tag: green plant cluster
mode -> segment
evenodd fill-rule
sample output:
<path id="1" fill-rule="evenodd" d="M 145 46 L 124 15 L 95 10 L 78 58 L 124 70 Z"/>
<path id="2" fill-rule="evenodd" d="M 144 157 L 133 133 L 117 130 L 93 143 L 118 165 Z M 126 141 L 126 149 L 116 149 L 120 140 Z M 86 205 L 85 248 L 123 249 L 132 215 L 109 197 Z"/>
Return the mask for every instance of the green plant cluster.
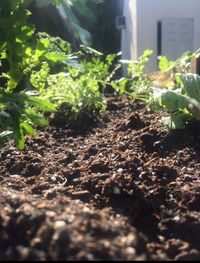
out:
<path id="1" fill-rule="evenodd" d="M 147 69 L 150 57 L 154 51 L 150 50 L 145 50 L 143 54 L 139 56 L 137 61 L 125 60 L 120 60 L 117 68 L 117 70 L 120 66 L 125 65 L 127 69 L 127 76 L 118 79 L 114 79 L 111 84 L 114 89 L 116 93 L 116 94 L 121 95 L 125 94 L 129 97 L 133 99 L 137 99 L 147 101 L 149 96 L 150 90 L 152 86 L 152 81 L 148 78 L 146 76 L 144 72 Z"/>
<path id="2" fill-rule="evenodd" d="M 138 58 L 138 61 L 134 62 L 127 61 L 129 66 L 128 67 L 129 78 L 123 78 L 119 83 L 119 90 L 121 87 L 121 93 L 125 93 L 135 99 L 145 100 L 149 108 L 158 111 L 163 109 L 170 113 L 170 117 L 163 117 L 163 123 L 171 128 L 185 128 L 191 120 L 200 120 L 200 76 L 190 72 L 192 61 L 200 56 L 200 48 L 197 51 L 193 52 L 186 51 L 180 58 L 175 61 L 169 61 L 166 56 L 160 57 L 159 64 L 159 71 L 145 74 L 144 70 L 149 61 L 152 51 L 150 50 L 145 50 L 143 55 Z M 127 84 L 129 80 L 129 86 Z"/>
<path id="3" fill-rule="evenodd" d="M 200 76 L 196 74 L 190 72 L 192 60 L 198 58 L 200 54 L 200 50 L 195 51 L 194 53 L 186 51 L 177 61 L 173 62 L 169 62 L 165 56 L 162 62 L 161 75 L 166 73 L 165 85 L 161 86 L 153 87 L 148 102 L 151 108 L 157 110 L 162 109 L 167 110 L 171 115 L 162 119 L 168 127 L 178 129 L 186 127 L 190 121 L 196 120 L 200 120 Z"/>
<path id="4" fill-rule="evenodd" d="M 27 9 L 27 8 L 31 1 L 27 0 L 20 0 L 14 1 L 10 0 L 4 1 L 4 0 L 0 2 L 0 85 L 0 137 L 2 138 L 9 134 L 15 141 L 18 148 L 21 149 L 24 147 L 24 133 L 27 133 L 34 137 L 36 133 L 33 127 L 33 123 L 44 127 L 47 123 L 41 114 L 45 111 L 55 111 L 55 106 L 43 98 L 38 94 L 37 96 L 31 95 L 27 93 L 27 80 L 33 68 L 37 67 L 41 63 L 45 61 L 51 61 L 56 58 L 59 61 L 68 60 L 67 56 L 61 53 L 51 50 L 46 49 L 45 44 L 39 39 L 34 39 L 34 27 L 26 22 L 30 14 Z"/>
<path id="5" fill-rule="evenodd" d="M 113 54 L 108 55 L 104 58 L 103 54 L 89 47 L 81 45 L 79 52 L 74 55 L 72 53 L 70 61 L 64 66 L 60 72 L 56 72 L 57 70 L 52 70 L 47 62 L 40 64 L 40 69 L 31 73 L 30 78 L 30 83 L 38 90 L 41 95 L 59 107 L 66 106 L 67 110 L 66 113 L 61 117 L 67 119 L 68 122 L 75 121 L 82 112 L 92 116 L 99 111 L 105 111 L 106 105 L 103 99 L 103 94 L 106 86 L 109 82 L 113 72 L 111 69 L 114 61 L 117 55 Z M 54 43 L 59 41 L 65 44 L 65 42 L 57 38 L 50 38 Z M 47 37 L 46 41 L 50 41 Z"/>
<path id="6" fill-rule="evenodd" d="M 0 141 L 6 138 L 13 139 L 18 149 L 23 149 L 25 145 L 25 135 L 36 136 L 37 127 L 45 127 L 48 123 L 48 114 L 55 112 L 61 114 L 63 107 L 66 109 L 62 118 L 66 124 L 77 120 L 82 113 L 91 116 L 106 109 L 106 104 L 104 100 L 104 94 L 109 87 L 115 94 L 121 95 L 125 94 L 131 98 L 145 101 L 149 107 L 155 110 L 165 109 L 171 114 L 169 123 L 171 127 L 184 128 L 191 119 L 200 120 L 200 77 L 189 72 L 191 61 L 200 56 L 200 49 L 193 53 L 187 52 L 175 62 L 169 60 L 165 57 L 161 57 L 159 62 L 160 72 L 145 73 L 152 51 L 147 49 L 136 61 L 118 61 L 121 54 L 110 54 L 106 56 L 90 47 L 81 44 L 79 52 L 73 53 L 70 44 L 57 37 L 51 37 L 45 33 L 36 34 L 34 26 L 27 22 L 30 15 L 28 7 L 32 0 L 0 0 Z M 124 63 L 128 65 L 128 77 L 118 78 L 116 74 Z M 59 4 L 62 0 L 48 0 L 47 2 Z M 74 0 L 73 3 L 79 4 Z"/>
<path id="7" fill-rule="evenodd" d="M 105 104 L 102 99 L 102 94 L 99 89 L 100 83 L 103 88 L 106 85 L 105 78 L 109 76 L 109 68 L 115 56 L 107 56 L 106 63 L 101 61 L 103 55 L 92 49 L 82 46 L 82 51 L 73 54 L 69 44 L 58 38 L 51 37 L 44 33 L 35 34 L 35 27 L 27 22 L 30 15 L 28 7 L 32 0 L 2 0 L 0 3 L 0 139 L 10 138 L 14 140 L 18 149 L 23 149 L 25 145 L 25 134 L 35 137 L 37 126 L 43 127 L 48 125 L 48 120 L 44 117 L 46 112 L 53 112 L 58 111 L 60 106 L 65 102 L 70 109 L 68 118 L 74 119 L 83 110 L 91 113 L 105 109 Z M 60 4 L 59 0 L 50 1 L 55 4 Z"/>

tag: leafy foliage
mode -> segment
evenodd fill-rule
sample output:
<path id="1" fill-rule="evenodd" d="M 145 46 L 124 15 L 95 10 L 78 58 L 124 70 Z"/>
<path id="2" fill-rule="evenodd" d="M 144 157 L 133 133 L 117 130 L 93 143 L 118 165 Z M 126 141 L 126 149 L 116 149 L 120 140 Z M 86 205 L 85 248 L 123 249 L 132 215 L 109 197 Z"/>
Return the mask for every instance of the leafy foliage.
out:
<path id="1" fill-rule="evenodd" d="M 175 128 L 185 128 L 189 121 L 194 120 L 192 119 L 200 120 L 200 77 L 196 74 L 189 73 L 192 60 L 199 57 L 200 53 L 200 50 L 193 53 L 189 52 L 185 52 L 178 60 L 174 62 L 169 62 L 166 57 L 163 60 L 161 66 L 162 71 L 161 76 L 169 76 L 165 78 L 165 85 L 164 89 L 162 83 L 158 81 L 158 87 L 153 87 L 148 101 L 151 108 L 158 110 L 163 108 L 164 109 L 171 113 L 171 119 L 168 118 L 168 126 Z"/>
<path id="2" fill-rule="evenodd" d="M 103 54 L 89 47 L 82 45 L 79 53 L 77 53 L 79 62 L 78 65 L 76 61 L 70 60 L 75 66 L 71 67 L 68 62 L 63 72 L 53 72 L 52 74 L 48 63 L 43 63 L 38 71 L 32 71 L 30 78 L 30 81 L 33 86 L 38 89 L 41 94 L 53 103 L 63 109 L 62 105 L 65 105 L 67 109 L 64 118 L 68 121 L 75 121 L 82 112 L 91 115 L 100 111 L 104 111 L 106 107 L 103 97 L 104 92 L 107 85 L 111 85 L 110 81 L 116 69 L 113 64 L 118 55 L 116 54 L 110 54 L 104 57 Z"/>
<path id="3" fill-rule="evenodd" d="M 44 112 L 55 112 L 63 102 L 68 103 L 75 114 L 81 106 L 90 109 L 101 108 L 100 95 L 98 89 L 98 80 L 92 80 L 88 72 L 88 78 L 83 75 L 78 81 L 79 72 L 82 67 L 74 60 L 77 59 L 76 54 L 70 54 L 71 50 L 70 45 L 58 38 L 51 38 L 47 35 L 43 33 L 36 35 L 34 26 L 26 22 L 30 14 L 27 9 L 32 0 L 18 0 L 16 1 L 8 0 L 0 2 L 0 100 L 0 140 L 8 136 L 14 140 L 18 149 L 23 149 L 25 144 L 25 134 L 35 137 L 36 133 L 35 127 L 39 126 L 44 127 L 49 123 L 44 117 Z M 76 70 L 70 72 L 70 66 L 73 66 Z M 59 4 L 61 2 L 53 0 L 53 3 Z M 68 71 L 69 73 L 63 73 Z"/>
<path id="4" fill-rule="evenodd" d="M 159 71 L 147 73 L 143 72 L 146 66 L 152 53 L 152 50 L 146 50 L 143 55 L 138 58 L 138 61 L 133 62 L 131 61 L 121 61 L 124 63 L 128 63 L 128 72 L 131 77 L 125 78 L 115 81 L 115 85 L 117 83 L 120 94 L 126 94 L 132 98 L 143 100 L 147 103 L 150 108 L 156 111 L 163 109 L 169 112 L 172 116 L 163 118 L 163 122 L 169 127 L 174 128 L 185 128 L 189 121 L 196 119 L 196 120 L 200 120 L 200 75 L 190 73 L 192 61 L 200 56 L 200 49 L 199 49 L 193 53 L 188 51 L 183 54 L 180 58 L 175 61 L 169 61 L 166 56 L 164 56 L 159 58 Z"/>
<path id="5" fill-rule="evenodd" d="M 139 57 L 137 61 L 123 60 L 119 61 L 123 64 L 128 65 L 127 68 L 128 77 L 124 77 L 118 80 L 116 80 L 112 83 L 115 88 L 115 89 L 120 95 L 125 94 L 134 99 L 147 100 L 150 87 L 151 88 L 152 83 L 150 79 L 146 77 L 145 71 L 148 66 L 148 63 L 151 56 L 153 52 L 152 50 L 145 50 L 143 54 Z"/>
<path id="6" fill-rule="evenodd" d="M 92 38 L 90 33 L 86 28 L 82 26 L 82 21 L 87 21 L 89 25 L 91 24 L 95 24 L 96 20 L 96 18 L 88 4 L 88 0 L 36 0 L 36 6 L 39 7 L 45 7 L 52 3 L 63 6 L 62 7 L 62 11 L 63 10 L 67 17 L 67 25 L 73 32 L 77 40 L 81 43 L 87 45 L 91 45 L 92 41 Z M 96 5 L 97 4 L 102 3 L 102 0 L 90 0 L 90 4 Z"/>
<path id="7" fill-rule="evenodd" d="M 171 127 L 180 128 L 185 127 L 190 120 L 195 119 L 200 120 L 200 77 L 195 74 L 188 73 L 190 69 L 191 61 L 200 55 L 200 49 L 193 53 L 187 52 L 175 62 L 170 61 L 165 57 L 160 58 L 160 71 L 146 74 L 145 69 L 148 65 L 152 50 L 146 50 L 143 55 L 139 57 L 137 61 L 120 61 L 128 65 L 128 77 L 117 79 L 115 77 L 122 64 L 117 62 L 121 54 L 110 54 L 106 56 L 90 47 L 81 44 L 80 52 L 72 53 L 70 44 L 57 37 L 51 37 L 45 33 L 35 34 L 35 27 L 26 21 L 30 15 L 27 8 L 32 0 L 1 0 L 0 5 L 0 141 L 6 138 L 14 139 L 18 149 L 23 149 L 25 145 L 25 135 L 36 136 L 37 126 L 44 127 L 49 123 L 45 117 L 47 113 L 57 112 L 61 113 L 63 106 L 66 110 L 63 116 L 65 122 L 75 121 L 83 112 L 91 116 L 95 113 L 106 110 L 106 104 L 103 98 L 104 93 L 108 87 L 120 95 L 127 94 L 130 98 L 145 100 L 153 110 L 165 109 L 171 114 L 170 123 Z M 75 4 L 80 7 L 80 1 L 65 1 Z M 65 0 L 52 0 L 51 2 L 58 4 Z M 42 0 L 40 4 L 44 4 Z M 169 118 L 164 121 L 169 121 Z"/>
<path id="8" fill-rule="evenodd" d="M 106 55 L 112 53 L 117 53 L 121 50 L 120 45 L 121 34 L 120 30 L 117 30 L 115 21 L 117 16 L 122 15 L 123 10 L 122 9 L 122 0 L 109 0 L 99 1 L 100 3 L 98 5 L 93 3 L 91 0 L 85 0 L 86 4 L 90 9 L 90 13 L 93 13 L 95 17 L 95 21 L 91 23 L 89 19 L 84 19 L 83 21 L 92 36 L 92 45 L 95 49 L 99 50 Z M 78 1 L 81 2 L 83 1 Z"/>

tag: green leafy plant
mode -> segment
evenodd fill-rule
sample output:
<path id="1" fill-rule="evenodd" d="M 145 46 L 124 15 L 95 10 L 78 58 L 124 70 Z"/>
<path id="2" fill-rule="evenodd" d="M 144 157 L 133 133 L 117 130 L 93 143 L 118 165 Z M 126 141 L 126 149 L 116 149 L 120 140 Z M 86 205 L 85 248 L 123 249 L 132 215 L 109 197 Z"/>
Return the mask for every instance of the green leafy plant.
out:
<path id="1" fill-rule="evenodd" d="M 48 63 L 42 63 L 40 69 L 32 72 L 30 78 L 31 85 L 38 89 L 40 94 L 58 106 L 62 111 L 63 118 L 62 122 L 66 124 L 74 121 L 83 113 L 91 116 L 98 112 L 103 112 L 106 108 L 106 104 L 104 98 L 104 94 L 106 87 L 112 85 L 111 80 L 119 66 L 118 64 L 114 65 L 114 61 L 120 54 L 110 54 L 104 57 L 103 54 L 89 47 L 82 45 L 81 46 L 80 52 L 76 53 L 78 57 L 79 63 L 75 62 L 70 58 L 70 65 L 67 63 L 63 72 L 55 72 L 51 70 Z M 75 66 L 71 67 L 71 62 Z M 66 110 L 65 114 L 63 108 L 67 109 Z"/>
<path id="2" fill-rule="evenodd" d="M 118 94 L 123 95 L 121 94 L 125 94 L 131 98 L 136 99 L 145 100 L 145 102 L 148 98 L 149 89 L 150 89 L 152 83 L 150 79 L 146 77 L 145 70 L 146 70 L 148 66 L 149 60 L 154 51 L 151 50 L 145 50 L 143 54 L 139 57 L 137 61 L 123 60 L 119 61 L 123 64 L 127 65 L 127 72 L 128 76 L 127 77 L 123 77 L 112 82 L 113 87 L 114 87 Z"/>
<path id="3" fill-rule="evenodd" d="M 88 75 L 88 77 L 92 76 L 94 80 L 95 79 L 96 79 L 101 87 L 102 93 L 105 91 L 106 86 L 111 86 L 111 88 L 113 84 L 112 82 L 113 80 L 116 76 L 117 72 L 121 67 L 121 66 L 118 62 L 121 53 L 113 54 L 109 54 L 105 56 L 100 52 L 89 47 L 88 47 L 81 45 L 82 55 L 83 55 L 80 64 L 82 67 L 81 75 Z"/>
<path id="4" fill-rule="evenodd" d="M 33 0 L 2 0 L 0 3 L 0 141 L 8 137 L 15 140 L 16 145 L 18 149 L 23 149 L 25 145 L 25 134 L 35 137 L 36 133 L 36 126 L 45 127 L 48 123 L 47 119 L 44 117 L 46 112 L 56 112 L 62 104 L 66 104 L 70 109 L 70 119 L 75 118 L 79 112 L 83 110 L 91 112 L 101 109 L 105 107 L 99 89 L 99 82 L 105 75 L 107 68 L 96 58 L 91 63 L 83 61 L 81 65 L 76 61 L 81 52 L 71 53 L 71 45 L 59 38 L 51 37 L 45 33 L 36 34 L 34 26 L 27 22 L 30 15 L 28 8 Z M 78 16 L 84 16 L 91 20 L 91 22 L 95 19 L 89 11 L 88 7 L 84 5 L 85 1 L 67 0 L 42 0 L 37 2 L 38 5 L 43 6 L 51 3 L 63 6 L 65 12 L 68 18 L 68 21 L 78 38 L 84 43 L 90 42 L 90 34 L 81 25 Z M 101 0 L 91 0 L 95 3 L 101 2 Z M 92 68 L 95 64 L 96 71 Z"/>
<path id="5" fill-rule="evenodd" d="M 167 57 L 165 56 L 159 58 L 159 71 L 147 73 L 144 72 L 146 66 L 152 53 L 152 50 L 146 50 L 142 56 L 140 56 L 136 62 L 126 61 L 121 61 L 124 63 L 128 63 L 128 70 L 129 76 L 115 81 L 115 83 L 120 94 L 126 94 L 132 98 L 142 100 L 147 103 L 148 107 L 156 111 L 163 109 L 170 113 L 170 117 L 163 117 L 163 121 L 169 128 L 185 128 L 190 121 L 195 120 L 200 120 L 200 77 L 196 74 L 190 73 L 192 61 L 200 56 L 200 48 L 194 52 L 186 51 L 180 58 L 175 61 L 169 61 Z"/>
<path id="6" fill-rule="evenodd" d="M 168 126 L 172 128 L 185 128 L 190 120 L 200 120 L 200 77 L 196 74 L 189 73 L 191 65 L 192 60 L 199 57 L 200 53 L 200 50 L 198 50 L 193 53 L 189 52 L 185 52 L 178 60 L 174 62 L 169 62 L 166 57 L 163 60 L 161 66 L 161 70 L 163 70 L 160 75 L 164 78 L 165 76 L 165 82 L 162 82 L 160 86 L 157 80 L 158 86 L 152 88 L 152 92 L 148 101 L 151 108 L 155 110 L 165 109 L 172 115 L 163 119 Z M 163 83 L 166 85 L 163 87 Z M 162 75 L 163 74 L 168 74 L 166 75 Z"/>
<path id="7" fill-rule="evenodd" d="M 36 37 L 33 25 L 27 23 L 27 19 L 31 15 L 27 9 L 31 1 L 27 0 L 18 0 L 16 1 L 8 0 L 0 2 L 0 139 L 8 136 L 14 140 L 18 149 L 23 149 L 25 142 L 25 134 L 29 134 L 31 136 L 35 136 L 36 134 L 35 126 L 41 126 L 43 127 L 49 123 L 44 117 L 44 112 L 51 112 L 56 110 L 56 105 L 49 101 L 48 98 L 41 93 L 31 91 L 30 86 L 29 79 L 32 71 L 36 69 L 45 63 L 47 63 L 52 70 L 55 66 L 55 64 L 65 64 L 70 60 L 70 56 L 60 48 L 53 43 L 47 38 L 40 36 Z M 41 80 L 42 83 L 42 76 L 40 76 Z"/>
<path id="8" fill-rule="evenodd" d="M 2 131 L 0 134 L 1 139 L 2 137 L 10 135 L 15 141 L 18 149 L 23 149 L 25 141 L 24 137 L 24 133 L 26 133 L 33 137 L 37 134 L 32 125 L 37 125 L 43 127 L 48 124 L 47 120 L 43 117 L 42 112 L 51 111 L 55 111 L 55 106 L 51 103 L 44 99 L 39 97 L 30 96 L 23 92 L 17 93 L 10 93 L 0 90 L 0 128 Z"/>

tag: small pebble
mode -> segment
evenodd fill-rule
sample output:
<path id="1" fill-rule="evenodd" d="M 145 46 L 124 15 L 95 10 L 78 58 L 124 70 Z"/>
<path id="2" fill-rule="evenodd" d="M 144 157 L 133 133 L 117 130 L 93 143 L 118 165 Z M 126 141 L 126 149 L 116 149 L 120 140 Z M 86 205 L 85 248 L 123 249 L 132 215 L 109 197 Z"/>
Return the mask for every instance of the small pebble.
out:
<path id="1" fill-rule="evenodd" d="M 56 182 L 57 178 L 54 176 L 52 176 L 51 179 L 52 182 Z"/>
<path id="2" fill-rule="evenodd" d="M 121 168 L 120 167 L 117 171 L 117 173 L 122 174 L 123 173 L 123 169 Z"/>
<path id="3" fill-rule="evenodd" d="M 56 221 L 54 224 L 54 229 L 56 230 L 66 226 L 66 222 L 64 221 Z"/>

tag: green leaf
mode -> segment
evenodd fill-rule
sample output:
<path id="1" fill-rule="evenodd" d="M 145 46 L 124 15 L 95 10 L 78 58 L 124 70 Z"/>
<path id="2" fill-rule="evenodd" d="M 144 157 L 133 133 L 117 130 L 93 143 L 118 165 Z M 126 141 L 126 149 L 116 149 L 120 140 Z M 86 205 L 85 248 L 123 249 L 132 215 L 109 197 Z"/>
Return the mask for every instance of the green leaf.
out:
<path id="1" fill-rule="evenodd" d="M 188 114 L 186 114 L 182 112 L 179 111 L 179 112 L 173 114 L 171 118 L 172 126 L 172 128 L 177 129 L 184 129 L 186 126 L 186 120 L 188 120 Z"/>
<path id="2" fill-rule="evenodd" d="M 91 10 L 87 5 L 85 1 L 81 0 L 82 1 L 76 1 L 73 3 L 73 7 L 79 14 L 80 15 L 87 21 L 91 24 L 95 23 L 96 21 L 96 19 L 93 13 L 91 13 Z"/>
<path id="3" fill-rule="evenodd" d="M 43 63 L 40 70 L 38 71 L 33 71 L 31 74 L 30 78 L 30 82 L 35 88 L 39 90 L 43 90 L 45 87 L 47 81 L 47 77 L 48 79 L 50 69 L 48 63 Z M 29 93 L 26 92 L 27 96 Z"/>
<path id="4" fill-rule="evenodd" d="M 86 45 L 90 45 L 91 43 L 91 34 L 85 29 L 81 26 L 79 21 L 74 13 L 72 9 L 73 6 L 75 2 L 74 1 L 73 5 L 72 5 L 71 1 L 63 0 L 62 1 L 62 7 L 63 7 L 67 17 L 68 17 L 71 27 L 74 31 L 76 36 L 80 39 L 82 43 Z"/>
<path id="5" fill-rule="evenodd" d="M 169 61 L 167 57 L 166 56 L 162 56 L 159 61 L 159 68 L 161 72 L 166 72 L 169 68 L 174 62 L 173 61 Z"/>
<path id="6" fill-rule="evenodd" d="M 45 58 L 50 61 L 55 63 L 60 62 L 64 62 L 66 63 L 68 59 L 68 56 L 66 54 L 59 52 L 61 53 L 57 52 L 49 52 L 45 53 Z"/>
<path id="7" fill-rule="evenodd" d="M 16 146 L 19 150 L 23 150 L 25 145 L 25 140 L 23 131 L 22 127 L 18 126 L 14 128 L 13 135 L 14 141 L 15 139 Z"/>
<path id="8" fill-rule="evenodd" d="M 29 123 L 23 122 L 19 125 L 26 131 L 27 135 L 28 133 L 31 137 L 35 137 L 37 134 L 35 130 L 30 126 L 32 125 L 27 124 Z"/>
<path id="9" fill-rule="evenodd" d="M 4 131 L 0 133 L 0 139 L 2 139 L 12 134 L 14 132 L 10 131 Z"/>
<path id="10" fill-rule="evenodd" d="M 34 34 L 35 30 L 34 26 L 27 25 L 23 25 L 21 28 L 21 32 L 18 33 L 16 39 L 18 43 L 22 43 L 23 44 L 25 39 L 28 39 L 29 38 Z"/>
<path id="11" fill-rule="evenodd" d="M 192 113 L 195 118 L 199 121 L 200 121 L 200 102 L 193 98 L 188 98 L 189 104 L 188 106 Z"/>
<path id="12" fill-rule="evenodd" d="M 181 110 L 179 111 L 175 113 L 174 112 L 172 116 L 162 117 L 162 119 L 161 120 L 163 125 L 170 129 L 182 129 L 186 128 L 186 126 L 190 119 L 191 120 L 194 118 L 186 111 L 181 111 Z"/>
<path id="13" fill-rule="evenodd" d="M 26 98 L 27 97 L 23 94 L 12 93 L 8 93 L 2 90 L 0 90 L 0 103 L 6 104 L 7 103 L 13 103 L 24 102 L 24 101 Z"/>
<path id="14" fill-rule="evenodd" d="M 25 112 L 26 116 L 35 124 L 41 127 L 46 127 L 48 125 L 48 121 L 43 117 L 33 110 L 31 109 L 26 109 Z"/>
<path id="15" fill-rule="evenodd" d="M 92 48 L 82 44 L 80 46 L 82 50 L 84 50 L 86 53 L 98 56 L 103 56 L 103 53 L 100 52 Z"/>
<path id="16" fill-rule="evenodd" d="M 33 106 L 34 106 L 39 110 L 47 112 L 54 112 L 56 110 L 56 106 L 52 103 L 47 100 L 48 99 L 43 99 L 38 97 L 34 97 L 30 96 L 29 98 L 27 95 L 27 101 Z"/>
<path id="17" fill-rule="evenodd" d="M 200 102 L 200 76 L 196 74 L 177 74 L 177 78 L 181 81 L 183 90 L 183 93 L 191 98 L 193 98 Z"/>
<path id="18" fill-rule="evenodd" d="M 144 59 L 147 60 L 145 59 L 149 57 L 153 54 L 153 50 L 147 49 L 143 51 L 145 52 L 144 53 L 141 57 L 140 55 L 140 59 Z"/>
<path id="19" fill-rule="evenodd" d="M 181 94 L 174 91 L 167 90 L 164 94 L 161 95 L 161 105 L 165 107 L 169 112 L 175 112 L 179 110 L 180 109 L 184 109 L 188 107 L 188 103 L 189 103 L 187 99 L 188 98 L 183 95 L 181 95 Z"/>

